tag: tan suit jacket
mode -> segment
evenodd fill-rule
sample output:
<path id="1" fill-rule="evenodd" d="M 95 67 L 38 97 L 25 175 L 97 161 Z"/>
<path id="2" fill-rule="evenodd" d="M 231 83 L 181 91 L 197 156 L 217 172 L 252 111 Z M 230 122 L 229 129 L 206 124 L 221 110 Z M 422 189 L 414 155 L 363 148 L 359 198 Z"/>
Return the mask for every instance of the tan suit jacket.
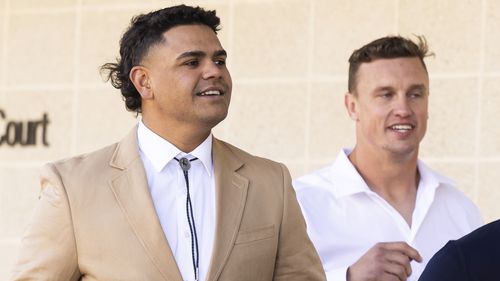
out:
<path id="1" fill-rule="evenodd" d="M 42 189 L 39 204 L 23 238 L 19 257 L 14 269 L 12 280 L 128 280 L 141 281 L 150 280 L 183 281 L 158 219 L 148 188 L 143 164 L 138 151 L 136 128 L 120 142 L 92 153 L 46 165 L 43 170 L 41 180 Z M 207 279 L 211 281 L 308 280 L 326 280 L 319 258 L 306 233 L 306 227 L 292 187 L 288 170 L 281 164 L 253 156 L 215 138 L 212 145 L 216 183 L 216 234 L 213 253 Z"/>

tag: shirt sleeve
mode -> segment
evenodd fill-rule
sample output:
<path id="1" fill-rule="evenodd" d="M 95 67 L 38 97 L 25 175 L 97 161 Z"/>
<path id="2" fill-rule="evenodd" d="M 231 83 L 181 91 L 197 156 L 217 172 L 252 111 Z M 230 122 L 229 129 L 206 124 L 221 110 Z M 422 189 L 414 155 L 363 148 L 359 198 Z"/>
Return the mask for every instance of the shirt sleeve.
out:
<path id="1" fill-rule="evenodd" d="M 49 165 L 44 168 L 42 174 L 41 183 L 42 187 L 38 203 L 34 213 L 21 241 L 21 246 L 19 252 L 19 256 L 12 272 L 11 280 L 77 280 L 81 277 L 77 264 L 77 258 L 76 245 L 68 199 L 61 179 L 56 169 L 53 165 Z"/>

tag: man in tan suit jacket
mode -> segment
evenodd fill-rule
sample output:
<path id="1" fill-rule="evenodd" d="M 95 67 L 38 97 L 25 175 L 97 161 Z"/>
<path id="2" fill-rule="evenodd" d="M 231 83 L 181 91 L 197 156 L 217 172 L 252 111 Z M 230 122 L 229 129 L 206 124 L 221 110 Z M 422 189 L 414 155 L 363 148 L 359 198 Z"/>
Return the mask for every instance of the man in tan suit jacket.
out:
<path id="1" fill-rule="evenodd" d="M 214 176 L 215 218 L 213 248 L 205 280 L 245 281 L 272 280 L 326 280 L 320 261 L 306 233 L 305 224 L 292 187 L 288 170 L 281 164 L 251 155 L 211 136 L 211 129 L 226 117 L 231 93 L 231 79 L 225 64 L 226 54 L 215 35 L 219 21 L 214 12 L 182 5 L 164 9 L 134 18 L 131 25 L 121 40 L 119 63 L 105 65 L 114 86 L 120 89 L 128 108 L 142 114 L 142 125 L 183 152 L 189 154 L 208 139 L 212 140 L 211 146 Z M 23 238 L 19 258 L 13 272 L 12 280 L 163 280 L 167 281 L 200 280 L 198 274 L 183 276 L 180 268 L 192 269 L 190 264 L 178 264 L 160 221 L 148 181 L 148 171 L 144 164 L 136 126 L 121 142 L 88 154 L 46 165 L 42 173 L 42 192 L 34 217 Z M 195 234 L 191 244 L 193 251 L 193 267 L 195 267 L 195 246 L 198 242 Z M 195 224 L 199 222 L 199 218 L 193 217 Z M 196 200 L 188 203 L 196 206 Z"/>

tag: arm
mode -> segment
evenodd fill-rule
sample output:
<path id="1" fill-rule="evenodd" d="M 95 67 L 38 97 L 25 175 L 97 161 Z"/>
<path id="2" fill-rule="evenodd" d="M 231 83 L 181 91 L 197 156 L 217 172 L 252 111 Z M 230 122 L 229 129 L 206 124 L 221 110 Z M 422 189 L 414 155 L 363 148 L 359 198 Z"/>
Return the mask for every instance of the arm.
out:
<path id="1" fill-rule="evenodd" d="M 21 245 L 18 258 L 13 269 L 11 280 L 77 280 L 81 277 L 77 264 L 77 253 L 73 227 L 67 195 L 59 174 L 55 167 L 50 164 L 44 167 L 41 178 L 41 192 L 38 204 L 21 241 Z"/>
<path id="2" fill-rule="evenodd" d="M 287 168 L 283 165 L 281 165 L 283 175 L 284 203 L 282 221 L 279 233 L 279 237 L 278 254 L 275 267 L 274 280 L 292 281 L 294 280 L 301 281 L 306 280 L 310 281 L 321 280 L 326 280 L 320 259 L 315 249 L 306 232 L 306 225 L 296 198 L 294 189 L 292 188 L 290 175 Z"/>

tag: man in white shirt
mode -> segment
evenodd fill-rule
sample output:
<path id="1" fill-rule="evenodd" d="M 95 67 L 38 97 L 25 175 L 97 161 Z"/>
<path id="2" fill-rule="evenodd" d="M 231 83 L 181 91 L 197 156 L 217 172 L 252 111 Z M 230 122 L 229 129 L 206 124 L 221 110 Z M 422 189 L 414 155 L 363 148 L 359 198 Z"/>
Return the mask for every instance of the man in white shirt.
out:
<path id="1" fill-rule="evenodd" d="M 345 96 L 345 105 L 350 117 L 356 124 L 356 144 L 354 149 L 343 149 L 332 165 L 298 179 L 293 183 L 306 220 L 309 235 L 321 258 L 329 281 L 346 280 L 353 281 L 417 280 L 429 259 L 449 240 L 461 237 L 481 225 L 481 217 L 475 205 L 454 187 L 453 182 L 433 171 L 418 160 L 419 145 L 425 134 L 428 114 L 429 80 L 424 59 L 429 54 L 425 39 L 420 36 L 418 44 L 399 36 L 380 38 L 355 51 L 350 57 L 348 92 Z"/>
<path id="2" fill-rule="evenodd" d="M 326 280 L 320 260 L 306 232 L 305 223 L 293 190 L 289 173 L 284 165 L 251 155 L 212 136 L 211 129 L 227 116 L 233 83 L 225 63 L 227 55 L 216 35 L 220 21 L 214 11 L 179 5 L 135 17 L 120 41 L 120 60 L 104 65 L 114 86 L 120 89 L 128 109 L 142 114 L 142 121 L 120 142 L 88 154 L 48 164 L 42 172 L 42 190 L 38 207 L 22 241 L 20 256 L 13 272 L 12 280 L 163 280 L 167 281 L 196 280 L 224 281 L 287 280 Z"/>

